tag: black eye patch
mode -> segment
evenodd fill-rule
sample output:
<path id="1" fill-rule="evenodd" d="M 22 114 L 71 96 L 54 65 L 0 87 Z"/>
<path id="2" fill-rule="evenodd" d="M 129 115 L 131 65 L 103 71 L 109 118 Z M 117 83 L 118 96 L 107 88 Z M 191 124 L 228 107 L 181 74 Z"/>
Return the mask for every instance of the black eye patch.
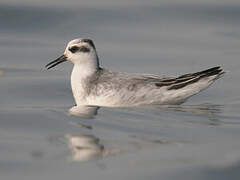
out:
<path id="1" fill-rule="evenodd" d="M 90 52 L 90 49 L 84 46 L 81 46 L 79 49 L 80 52 Z"/>
<path id="2" fill-rule="evenodd" d="M 69 51 L 73 52 L 71 53 L 82 52 L 90 52 L 90 49 L 84 46 L 78 47 L 79 46 L 74 46 L 70 48 L 69 47 Z"/>
<path id="3" fill-rule="evenodd" d="M 79 52 L 79 47 L 75 46 L 74 46 L 70 48 L 69 47 L 69 51 L 71 51 L 73 53 L 77 52 L 78 50 Z"/>

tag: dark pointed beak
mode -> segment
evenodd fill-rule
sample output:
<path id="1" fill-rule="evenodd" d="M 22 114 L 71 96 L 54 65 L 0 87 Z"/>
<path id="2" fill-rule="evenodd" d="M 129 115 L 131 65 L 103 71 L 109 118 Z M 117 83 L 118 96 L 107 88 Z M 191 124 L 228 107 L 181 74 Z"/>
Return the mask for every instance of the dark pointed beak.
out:
<path id="1" fill-rule="evenodd" d="M 55 60 L 49 63 L 45 66 L 47 69 L 50 69 L 59 64 L 63 62 L 67 61 L 67 57 L 64 55 L 61 56 Z"/>

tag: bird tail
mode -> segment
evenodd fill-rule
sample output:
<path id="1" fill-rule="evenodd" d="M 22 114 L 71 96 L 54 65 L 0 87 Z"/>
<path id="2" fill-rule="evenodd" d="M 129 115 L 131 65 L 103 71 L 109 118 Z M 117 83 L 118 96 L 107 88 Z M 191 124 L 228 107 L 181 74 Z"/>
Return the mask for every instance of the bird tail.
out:
<path id="1" fill-rule="evenodd" d="M 224 72 L 220 66 L 218 66 L 206 70 L 194 73 L 191 73 L 180 76 L 177 79 L 176 77 L 176 82 L 178 82 L 169 87 L 168 90 L 176 90 L 181 88 L 185 88 L 183 87 L 193 84 L 202 80 L 209 80 L 207 81 L 212 82 L 218 79 L 223 76 L 225 72 Z"/>

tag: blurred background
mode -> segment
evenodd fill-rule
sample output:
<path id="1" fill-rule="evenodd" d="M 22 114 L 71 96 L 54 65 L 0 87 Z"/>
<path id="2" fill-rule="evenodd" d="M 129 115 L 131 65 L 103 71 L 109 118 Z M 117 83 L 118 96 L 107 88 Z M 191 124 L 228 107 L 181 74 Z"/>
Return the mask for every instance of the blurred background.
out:
<path id="1" fill-rule="evenodd" d="M 0 135 L 0 175 L 6 179 L 50 179 L 80 178 L 85 179 L 176 179 L 239 179 L 240 144 L 239 140 L 240 76 L 239 72 L 240 64 L 239 58 L 240 54 L 240 0 L 123 0 L 119 1 L 109 0 L 43 0 L 39 1 L 29 0 L 1 0 L 0 5 Z M 71 92 L 70 83 L 71 63 L 62 64 L 47 72 L 44 67 L 47 63 L 62 55 L 68 41 L 80 37 L 88 37 L 94 40 L 100 59 L 100 64 L 104 67 L 115 71 L 177 75 L 206 69 L 218 65 L 222 66 L 227 73 L 223 79 L 219 80 L 210 88 L 189 100 L 187 105 L 196 105 L 187 110 L 149 110 L 143 109 L 137 110 L 100 108 L 100 115 L 91 120 L 84 118 L 67 116 L 66 112 L 74 103 Z M 69 146 L 69 137 L 77 137 L 89 140 L 91 134 L 90 142 L 97 142 L 93 154 L 102 160 L 72 164 L 68 157 L 78 149 L 70 150 L 74 145 Z M 81 122 L 90 124 L 92 128 L 81 128 L 75 125 Z M 107 154 L 113 154 L 117 157 L 103 158 Z M 110 150 L 103 151 L 103 146 L 110 146 Z M 116 156 L 117 152 L 123 152 L 126 155 Z M 104 142 L 99 143 L 98 138 Z"/>
<path id="2" fill-rule="evenodd" d="M 151 0 L 147 1 L 139 0 L 124 0 L 120 1 L 102 0 L 99 1 L 93 0 L 84 1 L 72 0 L 65 1 L 61 0 L 41 1 L 19 0 L 1 0 L 1 27 L 0 31 L 1 35 L 1 65 L 6 66 L 17 64 L 22 66 L 37 67 L 43 65 L 63 52 L 65 47 L 66 43 L 72 39 L 80 37 L 89 37 L 93 39 L 96 44 L 101 60 L 102 64 L 118 70 L 133 71 L 152 71 L 161 73 L 178 72 L 201 69 L 216 65 L 222 65 L 228 69 L 236 67 L 238 52 L 240 4 L 238 0 L 204 0 L 200 1 L 190 0 L 173 1 L 161 0 Z M 17 61 L 15 57 L 21 58 L 21 62 Z M 26 52 L 24 48 L 29 48 Z"/>

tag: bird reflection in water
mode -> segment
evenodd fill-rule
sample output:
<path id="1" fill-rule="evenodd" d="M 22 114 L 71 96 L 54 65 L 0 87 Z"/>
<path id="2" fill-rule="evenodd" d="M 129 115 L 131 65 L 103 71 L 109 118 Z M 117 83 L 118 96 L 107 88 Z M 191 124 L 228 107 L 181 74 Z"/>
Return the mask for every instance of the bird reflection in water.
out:
<path id="1" fill-rule="evenodd" d="M 71 160 L 74 161 L 86 161 L 99 159 L 108 156 L 112 156 L 118 154 L 122 152 L 123 151 L 117 148 L 110 148 L 106 149 L 99 138 L 93 135 L 72 135 L 68 134 L 64 137 L 66 137 L 68 145 L 71 151 Z M 90 119 L 97 115 L 97 110 L 98 112 L 99 107 L 91 106 L 75 106 L 69 110 L 69 115 L 85 118 Z M 78 121 L 77 123 L 70 123 L 76 126 L 90 130 L 92 129 L 92 126 L 85 124 L 82 123 Z"/>
<path id="2" fill-rule="evenodd" d="M 106 148 L 99 138 L 95 136 L 91 135 L 73 135 L 67 134 L 66 137 L 68 146 L 71 150 L 71 161 L 87 161 L 115 155 L 128 152 L 135 152 L 145 147 L 152 147 L 153 144 L 161 145 L 166 144 L 175 144 L 175 143 L 160 139 L 149 139 L 144 137 L 132 136 L 135 142 L 128 142 L 125 147 L 121 146 L 121 148 Z M 207 124 L 215 125 L 219 125 L 218 119 L 213 118 L 215 114 L 221 113 L 221 107 L 213 105 L 194 105 L 192 106 L 178 106 L 158 107 L 157 109 L 162 109 L 171 111 L 188 113 L 197 115 L 201 115 L 198 117 L 203 117 L 203 119 L 200 118 L 202 124 L 207 122 L 203 122 L 204 118 L 208 120 Z M 97 113 L 99 107 L 89 106 L 76 106 L 69 110 L 69 114 L 75 116 L 87 118 L 93 118 Z M 80 122 L 78 122 L 73 125 L 77 125 L 80 127 L 90 130 L 93 128 L 89 125 L 83 124 Z M 156 107 L 152 106 L 151 108 L 156 109 Z"/>
<path id="3" fill-rule="evenodd" d="M 68 144 L 68 145 L 71 150 L 71 159 L 74 161 L 86 161 L 94 159 L 101 158 L 104 154 L 104 148 L 103 144 L 100 143 L 100 139 L 92 135 L 73 135 L 67 134 L 66 137 Z M 92 119 L 96 114 L 97 116 L 97 111 L 100 107 L 88 106 L 74 106 L 68 111 L 69 115 L 86 118 Z M 75 123 L 72 122 L 73 125 L 76 125 L 86 129 L 92 129 L 92 126 L 84 124 L 79 122 Z"/>
<path id="4" fill-rule="evenodd" d="M 95 106 L 75 106 L 68 110 L 69 115 L 71 115 L 80 117 L 89 118 L 93 118 L 96 114 L 97 116 L 97 112 L 99 108 L 100 107 Z"/>
<path id="5" fill-rule="evenodd" d="M 96 137 L 92 135 L 79 135 L 81 136 L 66 135 L 66 137 L 68 141 L 68 145 L 72 152 L 71 155 L 71 159 L 74 161 L 87 161 L 100 158 L 104 156 L 106 154 L 104 148 L 104 147 L 100 142 L 100 140 Z"/>

